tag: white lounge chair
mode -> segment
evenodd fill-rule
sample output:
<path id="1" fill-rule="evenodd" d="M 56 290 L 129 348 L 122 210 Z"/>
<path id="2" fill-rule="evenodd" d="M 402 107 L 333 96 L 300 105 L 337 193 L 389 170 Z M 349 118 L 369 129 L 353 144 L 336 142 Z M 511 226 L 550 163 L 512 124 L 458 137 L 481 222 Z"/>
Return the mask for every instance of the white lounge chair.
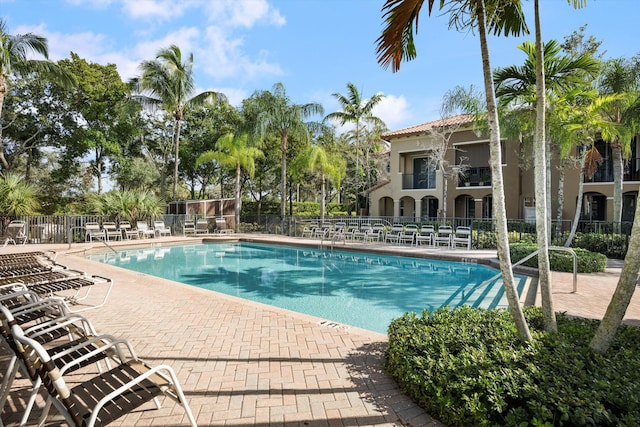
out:
<path id="1" fill-rule="evenodd" d="M 208 220 L 206 219 L 200 219 L 196 221 L 195 229 L 195 233 L 196 235 L 203 234 L 209 234 L 209 227 Z"/>
<path id="2" fill-rule="evenodd" d="M 120 224 L 120 229 L 124 238 L 129 239 L 137 239 L 141 236 L 140 235 L 137 229 L 132 228 L 131 223 L 128 221 L 121 221 Z"/>
<path id="3" fill-rule="evenodd" d="M 106 240 L 106 235 L 104 230 L 103 230 L 98 222 L 87 222 L 85 225 L 85 240 L 90 242 L 95 239 L 100 240 Z"/>
<path id="4" fill-rule="evenodd" d="M 451 226 L 439 226 L 437 232 L 434 237 L 434 246 L 438 247 L 441 246 L 451 247 L 451 238 L 453 231 Z"/>
<path id="5" fill-rule="evenodd" d="M 107 240 L 122 240 L 122 232 L 117 226 L 115 222 L 103 222 L 102 228 L 103 228 Z"/>
<path id="6" fill-rule="evenodd" d="M 434 240 L 435 229 L 433 225 L 422 225 L 418 234 L 416 234 L 415 241 L 416 246 L 420 246 L 421 244 L 425 244 L 429 246 L 434 246 Z"/>
<path id="7" fill-rule="evenodd" d="M 21 220 L 13 220 L 8 224 L 2 237 L 4 241 L 4 247 L 11 243 L 15 245 L 20 244 L 25 244 L 27 240 L 26 222 Z"/>
<path id="8" fill-rule="evenodd" d="M 196 234 L 196 229 L 195 222 L 193 221 L 185 221 L 183 225 L 183 235 L 186 236 L 190 236 L 188 235 L 195 236 Z"/>
<path id="9" fill-rule="evenodd" d="M 461 226 L 456 228 L 455 232 L 452 236 L 452 248 L 454 249 L 458 247 L 464 247 L 469 250 L 471 249 L 471 230 L 469 227 Z"/>
<path id="10" fill-rule="evenodd" d="M 303 231 L 302 229 L 301 237 L 305 237 L 310 238 L 314 236 L 315 231 L 318 227 L 319 226 L 317 222 L 313 222 L 313 223 L 304 226 Z"/>
<path id="11" fill-rule="evenodd" d="M 154 227 L 153 227 L 155 234 L 159 237 L 167 236 L 171 236 L 171 230 L 165 225 L 164 221 L 160 220 L 156 220 L 155 222 L 154 220 Z"/>
<path id="12" fill-rule="evenodd" d="M 138 359 L 132 347 L 127 346 L 130 357 L 122 352 L 118 354 L 119 365 L 82 382 L 67 385 L 67 377 L 56 365 L 48 351 L 35 340 L 26 336 L 20 325 L 13 325 L 11 329 L 13 338 L 21 344 L 18 348 L 19 354 L 28 364 L 32 362 L 38 376 L 49 380 L 43 381 L 47 392 L 47 400 L 42 417 L 46 417 L 52 403 L 70 426 L 81 426 L 92 427 L 96 425 L 105 425 L 136 409 L 143 404 L 152 400 L 160 407 L 157 397 L 164 395 L 176 400 L 183 408 L 191 426 L 198 426 L 190 409 L 173 369 L 166 364 L 153 367 Z M 113 347 L 105 346 L 104 351 L 114 351 Z"/>
<path id="13" fill-rule="evenodd" d="M 224 234 L 228 233 L 232 233 L 235 231 L 231 228 L 229 228 L 224 217 L 217 217 L 219 218 L 215 218 L 215 233 L 220 233 Z"/>
<path id="14" fill-rule="evenodd" d="M 391 229 L 386 233 L 385 238 L 385 243 L 388 242 L 396 244 L 398 243 L 398 237 L 404 230 L 404 226 L 401 224 L 393 224 Z"/>
<path id="15" fill-rule="evenodd" d="M 413 245 L 415 236 L 418 232 L 418 227 L 414 224 L 409 224 L 405 226 L 403 231 L 399 233 L 398 238 L 398 244 L 409 243 L 407 244 Z"/>
<path id="16" fill-rule="evenodd" d="M 149 237 L 155 237 L 155 232 L 153 229 L 149 228 L 148 224 L 144 221 L 137 221 L 137 227 L 136 227 L 140 236 L 144 238 Z"/>

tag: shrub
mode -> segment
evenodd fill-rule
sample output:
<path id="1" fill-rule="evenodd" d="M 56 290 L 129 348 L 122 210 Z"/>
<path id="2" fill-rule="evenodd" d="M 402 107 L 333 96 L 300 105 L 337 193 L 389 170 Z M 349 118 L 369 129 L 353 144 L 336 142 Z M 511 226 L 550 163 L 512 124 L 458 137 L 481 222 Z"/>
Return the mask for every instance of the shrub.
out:
<path id="1" fill-rule="evenodd" d="M 640 329 L 627 326 L 622 327 L 608 353 L 603 356 L 590 351 L 587 345 L 599 323 L 595 321 L 558 316 L 558 334 L 549 334 L 542 331 L 541 309 L 527 307 L 524 312 L 536 341 L 529 345 L 520 341 L 508 310 L 488 310 L 463 307 L 453 310 L 441 309 L 433 313 L 407 314 L 393 321 L 389 328 L 389 343 L 385 361 L 385 371 L 399 383 L 400 388 L 433 416 L 450 426 L 487 425 L 597 425 L 601 426 L 636 425 L 640 422 Z"/>
<path id="2" fill-rule="evenodd" d="M 602 272 L 606 269 L 607 257 L 601 254 L 578 248 L 572 248 L 577 256 L 577 269 L 578 273 L 585 273 Z M 573 258 L 570 253 L 557 251 L 550 251 L 549 254 L 551 271 L 573 272 Z M 531 244 L 512 244 L 510 247 L 511 258 L 514 263 L 524 258 L 536 250 L 538 246 Z M 537 255 L 533 257 L 522 265 L 537 268 L 538 266 Z"/>

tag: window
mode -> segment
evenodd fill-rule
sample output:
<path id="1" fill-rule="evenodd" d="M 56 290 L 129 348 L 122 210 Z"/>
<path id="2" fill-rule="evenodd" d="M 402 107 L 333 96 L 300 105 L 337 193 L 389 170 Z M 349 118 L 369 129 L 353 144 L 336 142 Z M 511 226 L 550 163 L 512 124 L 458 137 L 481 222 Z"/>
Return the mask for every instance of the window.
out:
<path id="1" fill-rule="evenodd" d="M 428 158 L 420 158 L 418 159 L 413 159 L 413 188 L 436 188 L 436 169 L 433 161 Z"/>

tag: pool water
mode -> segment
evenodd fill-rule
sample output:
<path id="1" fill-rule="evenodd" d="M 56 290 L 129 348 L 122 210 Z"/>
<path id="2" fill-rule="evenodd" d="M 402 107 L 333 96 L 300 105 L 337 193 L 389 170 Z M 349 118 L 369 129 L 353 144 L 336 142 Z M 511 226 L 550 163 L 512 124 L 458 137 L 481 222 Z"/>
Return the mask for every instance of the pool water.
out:
<path id="1" fill-rule="evenodd" d="M 426 309 L 433 311 L 443 306 L 455 307 L 465 304 L 476 307 L 492 308 L 508 306 L 500 277 L 493 279 L 499 271 L 482 265 L 344 251 L 332 251 L 288 246 L 241 242 L 237 243 L 209 243 L 124 250 L 90 255 L 91 259 L 128 269 L 274 306 L 315 316 L 326 320 L 328 325 L 339 327 L 350 325 L 385 334 L 390 321 L 407 312 L 421 312 Z M 516 276 L 517 289 L 521 293 L 526 281 L 524 277 Z"/>

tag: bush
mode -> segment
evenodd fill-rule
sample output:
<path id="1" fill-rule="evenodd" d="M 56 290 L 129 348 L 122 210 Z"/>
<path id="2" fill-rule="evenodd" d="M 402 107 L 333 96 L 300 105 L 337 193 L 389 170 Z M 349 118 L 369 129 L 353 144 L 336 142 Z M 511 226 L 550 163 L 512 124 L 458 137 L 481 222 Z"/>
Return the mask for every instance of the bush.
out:
<path id="1" fill-rule="evenodd" d="M 572 248 L 577 256 L 577 273 L 586 273 L 601 272 L 605 271 L 607 261 L 607 257 L 601 254 L 578 248 Z M 550 265 L 551 270 L 563 272 L 573 272 L 573 258 L 570 253 L 557 251 L 549 251 Z M 531 244 L 511 244 L 510 251 L 512 262 L 514 263 L 524 258 L 536 250 L 538 246 Z M 538 262 L 537 255 L 533 257 L 522 265 L 538 268 Z"/>
<path id="2" fill-rule="evenodd" d="M 432 313 L 426 312 L 419 316 L 412 313 L 394 320 L 389 327 L 389 344 L 385 361 L 385 371 L 399 383 L 401 389 L 434 417 L 451 426 L 516 425 L 596 425 L 600 426 L 637 425 L 640 421 L 640 329 L 623 325 L 609 352 L 604 356 L 591 352 L 587 345 L 597 326 L 597 321 L 558 316 L 558 334 L 548 334 L 542 331 L 542 314 L 540 309 L 528 307 L 524 311 L 535 340 L 530 345 L 520 341 L 508 310 L 488 310 L 463 307 L 451 311 L 445 308 Z"/>

